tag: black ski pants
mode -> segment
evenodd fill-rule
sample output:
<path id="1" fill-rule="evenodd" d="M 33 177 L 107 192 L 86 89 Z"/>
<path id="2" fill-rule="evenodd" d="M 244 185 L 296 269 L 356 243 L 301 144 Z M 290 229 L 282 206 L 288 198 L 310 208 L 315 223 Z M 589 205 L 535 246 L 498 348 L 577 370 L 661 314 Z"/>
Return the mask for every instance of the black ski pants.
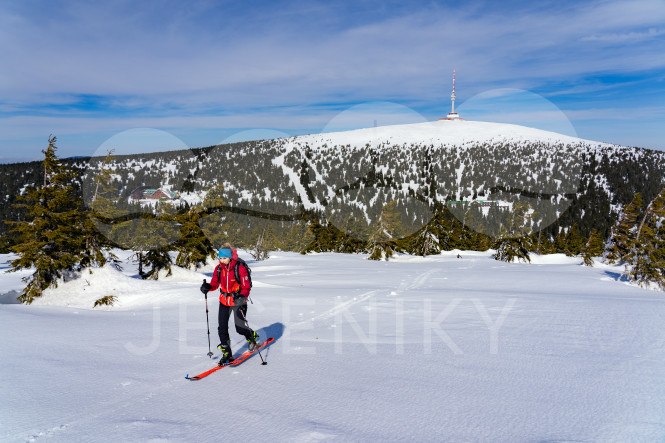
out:
<path id="1" fill-rule="evenodd" d="M 244 336 L 247 340 L 253 337 L 253 330 L 248 325 L 246 320 L 247 304 L 244 304 L 240 306 L 232 307 L 225 306 L 220 302 L 218 314 L 218 332 L 221 344 L 230 347 L 230 339 L 228 329 L 231 312 L 233 312 L 235 327 L 237 333 Z"/>

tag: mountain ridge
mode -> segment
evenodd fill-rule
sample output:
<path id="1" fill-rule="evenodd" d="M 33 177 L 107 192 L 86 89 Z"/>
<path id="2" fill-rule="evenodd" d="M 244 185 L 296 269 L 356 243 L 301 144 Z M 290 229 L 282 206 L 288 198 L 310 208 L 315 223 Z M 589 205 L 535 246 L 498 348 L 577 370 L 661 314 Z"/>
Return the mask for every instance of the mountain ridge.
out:
<path id="1" fill-rule="evenodd" d="M 358 146 L 365 146 L 368 142 L 373 147 L 383 143 L 409 144 L 414 143 L 438 143 L 449 145 L 495 141 L 519 140 L 524 141 L 558 143 L 578 143 L 595 144 L 602 147 L 619 146 L 607 143 L 583 139 L 558 133 L 515 124 L 461 120 L 440 120 L 418 123 L 383 126 L 296 136 L 285 139 L 290 141 L 317 144 L 323 143 L 350 144 Z"/>
<path id="2" fill-rule="evenodd" d="M 203 205 L 208 213 L 217 211 L 219 219 L 236 218 L 237 226 L 252 225 L 252 230 L 275 221 L 274 229 L 285 229 L 287 219 L 302 221 L 314 217 L 345 227 L 350 220 L 366 225 L 358 228 L 360 233 L 380 217 L 383 206 L 394 201 L 406 230 L 413 233 L 425 225 L 438 205 L 451 201 L 490 200 L 509 208 L 515 203 L 526 204 L 541 217 L 534 222 L 534 229 L 547 229 L 550 236 L 577 224 L 584 236 L 594 229 L 607 234 L 620 209 L 631 200 L 635 192 L 642 192 L 645 199 L 653 198 L 662 188 L 665 174 L 665 152 L 600 143 L 519 125 L 466 121 L 438 121 L 235 143 L 188 150 L 118 156 L 105 166 L 102 157 L 62 160 L 75 173 L 74 186 L 88 206 L 96 190 L 95 179 L 107 168 L 110 188 L 117 189 L 112 197 L 120 209 L 140 214 L 151 209 L 130 199 L 132 192 L 142 186 L 159 187 L 180 192 L 176 205 Z M 18 195 L 41 182 L 41 165 L 37 161 L 28 164 L 0 165 L 0 209 L 4 220 L 17 220 L 24 216 L 14 204 Z M 220 190 L 223 203 L 210 203 L 209 192 L 214 189 Z M 458 217 L 467 222 L 466 212 Z M 486 212 L 475 216 L 489 218 Z"/>

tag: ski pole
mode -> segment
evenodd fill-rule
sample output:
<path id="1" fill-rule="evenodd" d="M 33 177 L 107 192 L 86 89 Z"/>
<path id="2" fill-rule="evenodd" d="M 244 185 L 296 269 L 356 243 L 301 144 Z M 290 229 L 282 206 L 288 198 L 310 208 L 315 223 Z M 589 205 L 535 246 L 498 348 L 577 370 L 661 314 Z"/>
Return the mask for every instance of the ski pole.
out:
<path id="1" fill-rule="evenodd" d="M 238 309 L 242 315 L 244 319 L 246 326 L 251 329 L 249 326 L 248 322 L 245 315 L 239 306 Z M 262 365 L 267 365 L 267 363 L 263 358 L 261 354 L 260 350 L 257 349 L 257 353 L 258 353 L 261 359 L 262 363 Z"/>
<path id="2" fill-rule="evenodd" d="M 207 292 L 205 293 L 206 311 L 207 330 L 209 347 L 209 353 L 207 354 L 211 359 L 213 355 L 211 349 L 210 335 L 209 322 L 208 307 L 207 296 Z M 204 284 L 207 283 L 206 279 L 203 280 Z"/>

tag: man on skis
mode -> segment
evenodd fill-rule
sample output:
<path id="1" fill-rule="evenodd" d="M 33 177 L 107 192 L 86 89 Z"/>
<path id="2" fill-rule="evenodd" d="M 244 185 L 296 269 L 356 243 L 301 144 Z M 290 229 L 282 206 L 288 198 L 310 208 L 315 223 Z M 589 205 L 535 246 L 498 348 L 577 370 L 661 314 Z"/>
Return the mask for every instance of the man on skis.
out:
<path id="1" fill-rule="evenodd" d="M 218 332 L 220 340 L 219 348 L 223 354 L 219 364 L 223 365 L 233 360 L 228 329 L 228 325 L 231 312 L 233 312 L 236 331 L 245 337 L 250 351 L 254 350 L 257 345 L 258 334 L 249 327 L 246 319 L 247 307 L 247 301 L 251 288 L 251 282 L 247 268 L 239 263 L 237 252 L 228 242 L 218 251 L 219 263 L 215 269 L 211 283 L 204 282 L 200 290 L 205 294 L 220 287 L 220 302 L 218 316 Z"/>

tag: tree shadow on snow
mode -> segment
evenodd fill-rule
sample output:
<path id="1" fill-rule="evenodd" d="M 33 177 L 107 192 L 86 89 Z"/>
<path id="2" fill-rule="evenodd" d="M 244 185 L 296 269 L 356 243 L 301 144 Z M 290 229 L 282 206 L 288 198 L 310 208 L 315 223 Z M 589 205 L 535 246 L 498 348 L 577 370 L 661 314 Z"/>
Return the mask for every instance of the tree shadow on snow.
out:
<path id="1" fill-rule="evenodd" d="M 0 295 L 0 304 L 20 304 L 20 303 L 17 299 L 21 293 L 15 290 L 12 290 L 5 293 L 1 294 Z"/>
<path id="2" fill-rule="evenodd" d="M 624 274 L 616 272 L 605 270 L 604 273 L 611 278 L 616 281 L 628 282 L 629 280 Z"/>

